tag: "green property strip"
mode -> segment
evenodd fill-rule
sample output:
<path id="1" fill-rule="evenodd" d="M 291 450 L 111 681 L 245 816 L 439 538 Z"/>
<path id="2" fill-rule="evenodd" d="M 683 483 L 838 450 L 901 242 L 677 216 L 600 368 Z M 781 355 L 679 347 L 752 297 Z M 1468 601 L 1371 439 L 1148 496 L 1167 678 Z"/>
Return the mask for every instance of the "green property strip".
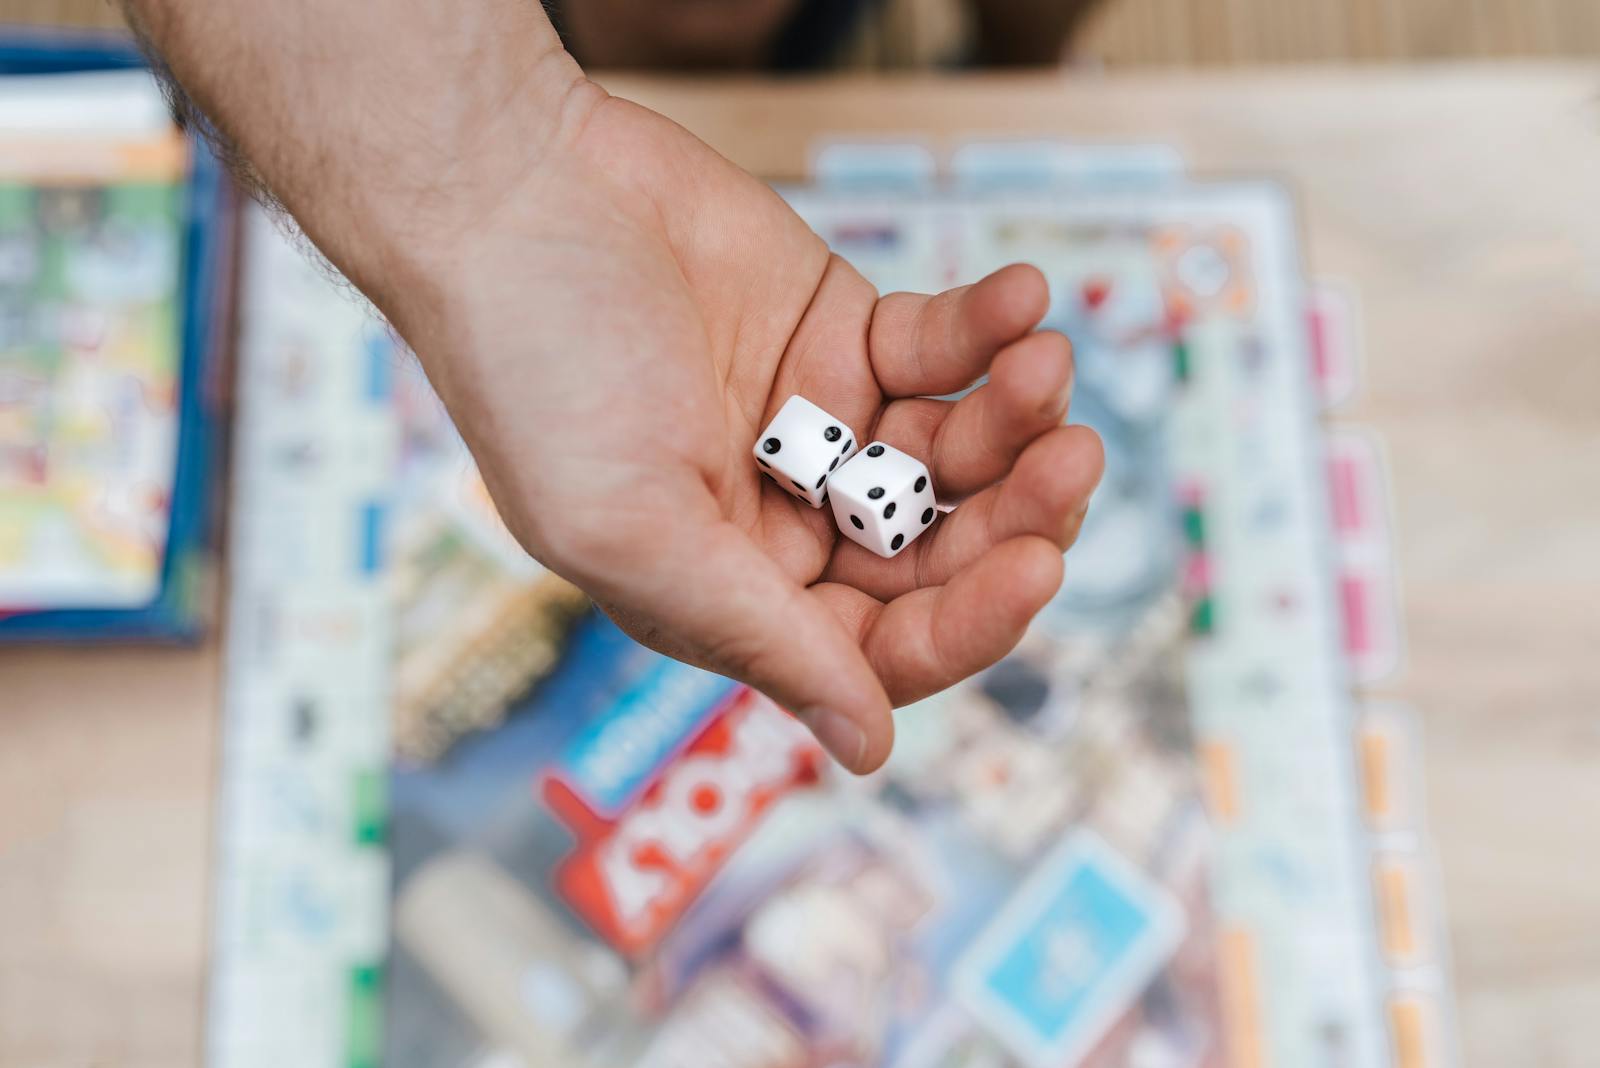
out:
<path id="1" fill-rule="evenodd" d="M 1197 507 L 1190 506 L 1183 509 L 1182 518 L 1182 526 L 1185 539 L 1189 546 L 1195 549 L 1203 549 L 1205 542 L 1205 521 L 1203 511 Z"/>
<path id="2" fill-rule="evenodd" d="M 383 1010 L 382 998 L 383 978 L 382 967 L 373 965 L 358 965 L 351 969 L 348 992 L 346 1068 L 380 1068 L 382 1050 Z"/>
<path id="3" fill-rule="evenodd" d="M 356 845 L 365 846 L 382 845 L 386 838 L 387 828 L 387 774 L 380 770 L 370 770 L 357 773 L 353 789 L 354 837 Z"/>

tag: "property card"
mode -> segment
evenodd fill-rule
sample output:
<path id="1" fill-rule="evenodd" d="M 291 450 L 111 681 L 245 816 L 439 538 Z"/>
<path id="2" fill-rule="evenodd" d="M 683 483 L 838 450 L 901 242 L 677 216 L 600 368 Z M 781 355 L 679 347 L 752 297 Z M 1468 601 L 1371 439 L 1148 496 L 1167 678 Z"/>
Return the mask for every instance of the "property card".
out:
<path id="1" fill-rule="evenodd" d="M 1161 888 L 1089 831 L 1072 833 L 1032 874 L 956 965 L 953 983 L 962 1001 L 1019 1056 L 1036 1068 L 1074 1063 L 1097 1043 L 1139 997 L 1180 943 L 1185 926 L 1181 907 Z"/>
<path id="2" fill-rule="evenodd" d="M 1358 391 L 1361 378 L 1361 362 L 1359 306 L 1353 289 L 1347 285 L 1321 280 L 1309 287 L 1307 312 L 1313 378 L 1323 410 L 1333 410 L 1349 402 Z"/>
<path id="3" fill-rule="evenodd" d="M 1114 189 L 1158 187 L 1182 179 L 1186 165 L 1180 153 L 1171 145 L 1144 143 L 1081 143 L 1053 140 L 979 140 L 960 145 L 949 158 L 949 173 L 956 187 L 964 191 L 988 192 L 1000 189 L 1037 188 Z"/>
<path id="4" fill-rule="evenodd" d="M 1404 661 L 1403 623 L 1396 559 L 1392 542 L 1387 467 L 1379 440 L 1368 430 L 1337 426 L 1326 437 L 1326 456 L 1331 515 L 1338 567 L 1337 584 L 1345 647 L 1352 679 L 1358 686 L 1371 686 L 1398 676 Z"/>

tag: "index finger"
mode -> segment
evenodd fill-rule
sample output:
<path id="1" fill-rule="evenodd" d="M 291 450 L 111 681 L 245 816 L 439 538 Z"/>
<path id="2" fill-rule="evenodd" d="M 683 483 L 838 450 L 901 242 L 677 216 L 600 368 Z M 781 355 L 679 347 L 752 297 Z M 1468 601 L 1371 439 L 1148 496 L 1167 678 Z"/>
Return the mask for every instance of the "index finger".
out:
<path id="1" fill-rule="evenodd" d="M 940 395 L 963 389 L 983 374 L 1000 349 L 1024 336 L 1038 325 L 1048 310 L 1048 287 L 1042 274 L 1031 265 L 1015 264 L 996 271 L 976 283 L 932 296 L 898 292 L 880 298 L 874 310 L 868 336 L 871 367 L 882 392 L 889 397 Z"/>
<path id="2" fill-rule="evenodd" d="M 939 691 L 991 665 L 1013 649 L 1031 621 L 1060 587 L 1064 561 L 1058 547 L 1042 537 L 1022 536 L 995 546 L 944 585 L 913 590 L 884 604 L 851 586 L 822 582 L 810 588 L 811 595 L 827 604 L 857 639 L 894 705 L 903 705 Z"/>

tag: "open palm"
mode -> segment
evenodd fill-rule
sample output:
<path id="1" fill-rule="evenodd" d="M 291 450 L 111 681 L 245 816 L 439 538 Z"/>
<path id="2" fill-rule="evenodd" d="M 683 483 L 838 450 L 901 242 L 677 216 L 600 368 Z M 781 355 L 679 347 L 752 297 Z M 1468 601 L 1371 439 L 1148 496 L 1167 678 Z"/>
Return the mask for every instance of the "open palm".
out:
<path id="1" fill-rule="evenodd" d="M 449 321 L 412 339 L 474 452 L 508 524 L 533 555 L 581 586 L 635 639 L 752 684 L 801 717 L 844 765 L 861 772 L 880 765 L 893 743 L 891 708 L 943 688 L 1004 656 L 1060 583 L 1062 562 L 1101 470 L 1101 450 L 1091 431 L 1061 426 L 1070 389 L 1072 356 L 1064 336 L 1034 330 L 1047 309 L 1046 285 L 1036 269 L 1017 265 L 943 295 L 879 294 L 768 189 L 661 116 L 596 91 L 571 107 L 559 157 L 481 219 L 461 258 L 472 282 Z M 795 393 L 844 420 L 860 442 L 879 438 L 926 461 L 941 501 L 962 503 L 897 557 L 885 561 L 837 534 L 829 510 L 811 510 L 759 476 L 749 452 L 764 423 Z M 933 400 L 988 373 L 989 382 L 957 402 Z M 430 360 L 427 345 L 454 351 Z"/>

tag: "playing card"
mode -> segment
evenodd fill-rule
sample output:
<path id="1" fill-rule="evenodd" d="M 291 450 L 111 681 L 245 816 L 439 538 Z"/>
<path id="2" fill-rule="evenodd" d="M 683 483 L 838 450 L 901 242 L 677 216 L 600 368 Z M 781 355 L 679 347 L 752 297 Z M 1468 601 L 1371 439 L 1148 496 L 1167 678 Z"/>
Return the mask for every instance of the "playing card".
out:
<path id="1" fill-rule="evenodd" d="M 1127 143 L 1075 143 L 1062 141 L 1000 140 L 970 142 L 958 147 L 951 155 L 949 170 L 954 183 L 963 190 L 980 191 L 1034 187 L 1148 188 L 1181 178 L 1185 169 L 1183 158 L 1171 145 Z"/>
<path id="2" fill-rule="evenodd" d="M 1089 831 L 1073 832 L 1046 858 L 957 963 L 953 980 L 960 999 L 1018 1055 L 1037 1068 L 1073 1063 L 1091 1048 L 1136 1000 L 1176 948 L 1184 930 L 1183 912 L 1174 900 Z"/>
<path id="3" fill-rule="evenodd" d="M 1329 431 L 1325 442 L 1331 513 L 1337 556 L 1337 596 L 1343 624 L 1345 648 L 1352 679 L 1359 686 L 1370 686 L 1397 676 L 1403 662 L 1403 629 L 1396 561 L 1392 543 L 1388 480 L 1380 442 L 1367 430 L 1343 426 Z"/>
<path id="4" fill-rule="evenodd" d="M 1308 294 L 1308 324 L 1313 378 L 1323 410 L 1331 410 L 1349 402 L 1358 390 L 1361 376 L 1361 356 L 1358 305 L 1353 288 L 1345 284 L 1322 280 L 1311 285 Z"/>
<path id="5" fill-rule="evenodd" d="M 1360 765 L 1363 812 L 1369 828 L 1383 840 L 1412 846 L 1425 825 L 1421 739 L 1415 713 L 1409 706 L 1394 701 L 1374 701 L 1363 708 L 1357 729 L 1357 748 Z"/>
<path id="6" fill-rule="evenodd" d="M 855 140 L 842 139 L 821 142 L 813 146 L 810 155 L 810 172 L 815 181 L 822 186 L 842 190 L 882 189 L 925 190 L 933 187 L 938 171 L 937 157 L 927 144 L 914 140 L 902 141 Z"/>

